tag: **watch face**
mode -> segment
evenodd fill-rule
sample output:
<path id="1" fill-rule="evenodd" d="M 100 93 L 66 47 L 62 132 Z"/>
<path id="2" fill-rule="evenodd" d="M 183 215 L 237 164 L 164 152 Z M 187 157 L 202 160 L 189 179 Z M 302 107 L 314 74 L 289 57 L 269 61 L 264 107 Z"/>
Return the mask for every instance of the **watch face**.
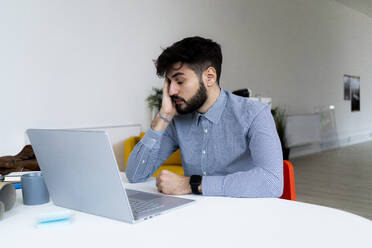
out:
<path id="1" fill-rule="evenodd" d="M 190 179 L 190 183 L 192 191 L 192 193 L 197 194 L 201 194 L 201 193 L 198 188 L 201 183 L 202 177 L 198 175 L 192 175 Z"/>
<path id="2" fill-rule="evenodd" d="M 193 185 L 197 185 L 197 186 L 201 184 L 202 177 L 198 175 L 192 175 L 190 179 L 190 184 Z"/>

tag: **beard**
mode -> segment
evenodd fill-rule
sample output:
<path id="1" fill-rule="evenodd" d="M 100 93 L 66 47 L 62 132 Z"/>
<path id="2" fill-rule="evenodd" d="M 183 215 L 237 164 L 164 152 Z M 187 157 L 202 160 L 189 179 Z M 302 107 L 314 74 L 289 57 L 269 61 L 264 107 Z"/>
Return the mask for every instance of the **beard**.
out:
<path id="1" fill-rule="evenodd" d="M 183 115 L 186 114 L 193 113 L 203 105 L 207 99 L 207 94 L 206 89 L 203 82 L 201 80 L 199 83 L 199 87 L 196 93 L 187 101 L 186 100 L 182 98 L 177 96 L 173 96 L 171 97 L 173 101 L 180 100 L 182 100 L 185 106 L 183 109 L 181 105 L 175 104 L 176 109 L 178 113 Z"/>

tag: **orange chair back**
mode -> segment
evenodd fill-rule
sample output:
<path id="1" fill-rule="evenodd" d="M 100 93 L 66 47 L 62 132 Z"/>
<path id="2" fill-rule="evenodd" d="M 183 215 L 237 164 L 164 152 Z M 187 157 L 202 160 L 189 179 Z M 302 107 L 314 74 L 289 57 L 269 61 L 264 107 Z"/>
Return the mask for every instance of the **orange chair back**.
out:
<path id="1" fill-rule="evenodd" d="M 295 185 L 294 170 L 292 165 L 290 161 L 284 160 L 283 163 L 284 183 L 283 193 L 281 197 L 279 198 L 283 199 L 296 201 Z"/>

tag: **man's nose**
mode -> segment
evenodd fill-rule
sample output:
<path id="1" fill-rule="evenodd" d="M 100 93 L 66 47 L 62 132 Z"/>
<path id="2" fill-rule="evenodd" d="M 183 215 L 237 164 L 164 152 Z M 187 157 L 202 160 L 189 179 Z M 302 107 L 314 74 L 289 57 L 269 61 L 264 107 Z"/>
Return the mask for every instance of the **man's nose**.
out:
<path id="1" fill-rule="evenodd" d="M 169 94 L 170 96 L 177 95 L 179 92 L 179 87 L 176 82 L 171 82 L 169 86 Z"/>

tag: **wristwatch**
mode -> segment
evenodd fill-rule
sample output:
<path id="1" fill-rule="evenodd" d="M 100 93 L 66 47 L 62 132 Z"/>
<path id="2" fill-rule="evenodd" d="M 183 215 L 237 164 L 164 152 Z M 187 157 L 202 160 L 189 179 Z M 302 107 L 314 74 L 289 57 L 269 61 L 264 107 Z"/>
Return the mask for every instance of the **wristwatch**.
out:
<path id="1" fill-rule="evenodd" d="M 202 181 L 202 176 L 198 175 L 192 175 L 190 178 L 190 184 L 192 191 L 193 194 L 197 194 L 200 195 L 201 193 L 198 188 Z"/>

